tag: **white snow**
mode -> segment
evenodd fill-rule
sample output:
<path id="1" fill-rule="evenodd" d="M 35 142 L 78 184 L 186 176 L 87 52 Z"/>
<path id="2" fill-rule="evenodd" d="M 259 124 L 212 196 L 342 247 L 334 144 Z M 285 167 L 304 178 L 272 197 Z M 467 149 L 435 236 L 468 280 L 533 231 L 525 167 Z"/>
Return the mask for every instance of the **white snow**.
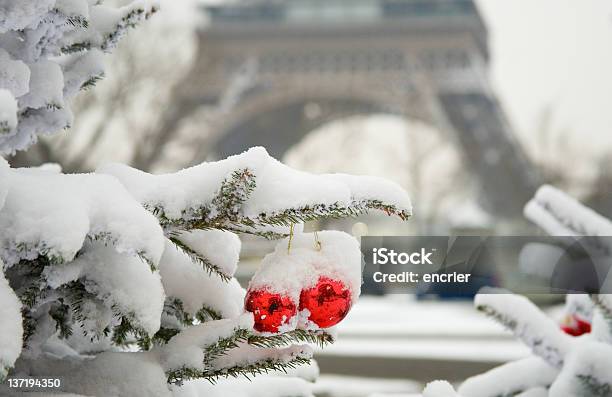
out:
<path id="1" fill-rule="evenodd" d="M 461 397 L 455 391 L 453 387 L 447 382 L 438 380 L 439 381 L 434 381 L 427 384 L 423 392 L 423 397 Z"/>
<path id="2" fill-rule="evenodd" d="M 103 52 L 97 49 L 93 49 L 87 52 L 63 57 L 59 61 L 62 66 L 64 74 L 64 97 L 68 99 L 74 97 L 79 91 L 84 83 L 93 76 L 100 76 L 104 74 L 104 56 Z"/>
<path id="3" fill-rule="evenodd" d="M 0 358 L 0 383 L 4 379 L 7 374 L 7 369 L 13 366 L 21 352 L 22 346 L 22 336 L 23 334 L 21 312 L 21 304 L 14 292 L 10 287 L 4 276 L 3 271 L 0 271 L 0 320 Z M 4 267 L 0 260 L 0 270 Z"/>
<path id="4" fill-rule="evenodd" d="M 127 189 L 140 203 L 153 207 L 162 207 L 167 218 L 174 219 L 180 219 L 184 210 L 196 209 L 210 203 L 221 184 L 233 171 L 248 168 L 255 173 L 267 159 L 268 155 L 263 148 L 253 148 L 243 154 L 229 157 L 217 162 L 205 163 L 170 174 L 152 175 L 121 164 L 112 164 L 100 167 L 96 172 L 113 175 L 118 178 Z"/>
<path id="5" fill-rule="evenodd" d="M 593 342 L 585 341 L 567 357 L 567 361 L 560 373 L 550 388 L 549 397 L 576 396 L 608 395 L 612 386 L 612 374 L 610 370 L 612 367 L 612 347 L 606 343 Z M 588 387 L 587 384 L 591 384 L 592 388 Z M 599 390 L 599 394 L 594 390 Z"/>
<path id="6" fill-rule="evenodd" d="M 6 197 L 8 193 L 9 186 L 8 181 L 8 176 L 10 172 L 10 167 L 7 161 L 0 157 L 0 211 L 4 205 Z"/>
<path id="7" fill-rule="evenodd" d="M 225 230 L 197 230 L 181 233 L 178 237 L 178 239 L 216 266 L 225 274 L 230 276 L 234 275 L 237 267 L 241 245 L 240 239 L 236 234 L 226 231 Z"/>
<path id="8" fill-rule="evenodd" d="M 576 315 L 585 321 L 589 322 L 593 319 L 594 306 L 593 302 L 589 296 L 585 294 L 568 294 L 566 297 L 565 314 L 571 314 Z M 609 297 L 609 295 L 600 295 L 601 297 Z M 602 298 L 607 299 L 609 298 Z"/>
<path id="9" fill-rule="evenodd" d="M 10 91 L 4 89 L 0 89 L 0 134 L 8 133 L 12 130 L 17 126 L 17 103 Z"/>
<path id="10" fill-rule="evenodd" d="M 216 311 L 225 318 L 233 318 L 238 316 L 242 311 L 244 296 L 244 290 L 234 278 L 227 283 L 214 273 L 210 274 L 199 264 L 195 263 L 172 243 L 167 240 L 165 249 L 159 267 L 165 292 L 168 297 L 178 298 L 182 301 L 184 310 L 193 316 L 204 306 Z"/>
<path id="11" fill-rule="evenodd" d="M 90 8 L 91 26 L 87 31 L 90 35 L 88 39 L 104 49 L 113 48 L 121 37 L 125 32 L 128 26 L 143 19 L 155 10 L 159 8 L 159 0 L 135 0 L 124 6 L 119 8 L 113 8 L 102 5 L 96 5 Z M 113 40 L 109 40 L 110 34 L 119 32 Z M 134 13 L 134 11 L 139 11 L 139 13 Z"/>
<path id="12" fill-rule="evenodd" d="M 13 96 L 17 98 L 27 93 L 29 89 L 30 70 L 26 64 L 20 60 L 12 59 L 8 52 L 1 47 L 0 48 L 0 89 L 4 89 L 10 91 Z"/>
<path id="13" fill-rule="evenodd" d="M 609 317 L 610 310 L 612 307 L 612 294 L 598 294 L 596 295 L 592 295 L 592 299 L 598 302 L 598 310 L 594 311 L 592 319 L 592 334 L 593 338 L 601 342 L 612 343 L 612 323 Z M 608 283 L 610 279 L 608 276 Z"/>
<path id="14" fill-rule="evenodd" d="M 612 328 L 609 320 L 605 318 L 603 314 L 599 310 L 594 312 L 591 324 L 592 328 L 591 333 L 594 339 L 598 341 L 603 342 L 610 344 L 612 343 Z"/>
<path id="15" fill-rule="evenodd" d="M 22 258 L 32 258 L 40 253 L 70 261 L 84 244 L 86 237 L 101 237 L 111 242 L 118 251 L 134 255 L 142 254 L 154 264 L 158 262 L 164 247 L 163 233 L 155 217 L 139 205 L 114 178 L 103 175 L 81 174 L 54 174 L 38 169 L 12 169 L 5 181 L 10 185 L 4 208 L 0 212 L 0 230 L 11 230 L 10 234 L 6 233 L 0 234 L 0 255 L 9 267 Z"/>
<path id="16" fill-rule="evenodd" d="M 372 176 L 360 176 L 345 174 L 325 174 L 331 179 L 348 185 L 351 192 L 352 199 L 357 201 L 366 200 L 380 200 L 386 203 L 393 203 L 400 209 L 411 215 L 412 213 L 412 205 L 409 197 L 406 191 L 398 184 L 389 180 L 384 179 Z"/>
<path id="17" fill-rule="evenodd" d="M 86 28 L 72 30 L 66 34 L 66 44 L 87 43 L 93 47 L 98 48 L 104 51 L 109 51 L 116 47 L 117 43 L 126 33 L 128 28 L 150 16 L 155 11 L 159 8 L 159 2 L 155 0 L 133 0 L 128 2 L 123 2 L 123 7 L 114 7 L 105 5 L 98 2 L 90 4 L 89 11 L 89 26 Z"/>
<path id="18" fill-rule="evenodd" d="M 556 214 L 551 213 L 541 204 L 532 199 L 532 200 L 527 203 L 524 209 L 524 216 L 531 221 L 536 224 L 550 234 L 556 236 L 576 236 L 576 231 L 571 229 L 568 225 L 563 224 L 560 220 L 556 218 Z"/>
<path id="19" fill-rule="evenodd" d="M 2 147 L 11 148 L 5 152 L 14 154 L 18 150 L 23 150 L 38 140 L 38 136 L 51 134 L 61 129 L 67 128 L 72 125 L 74 116 L 70 107 L 56 108 L 44 108 L 36 109 L 22 115 L 20 119 L 14 136 L 10 136 L 3 140 L 0 138 L 0 152 Z"/>
<path id="20" fill-rule="evenodd" d="M 59 174 L 62 172 L 62 168 L 60 164 L 56 163 L 45 163 L 38 166 L 34 168 L 36 168 L 42 171 L 50 172 L 52 173 Z"/>
<path id="21" fill-rule="evenodd" d="M 322 231 L 317 233 L 317 237 L 312 233 L 301 233 L 295 234 L 291 242 L 291 247 L 288 251 L 289 237 L 280 241 L 273 252 L 265 256 L 260 267 L 249 283 L 249 290 L 266 290 L 288 296 L 298 307 L 300 291 L 315 286 L 320 277 L 324 277 L 342 281 L 350 291 L 354 303 L 359 296 L 361 287 L 362 256 L 358 243 L 355 238 L 345 233 L 337 231 Z M 319 240 L 321 246 L 319 250 L 315 238 Z"/>
<path id="22" fill-rule="evenodd" d="M 309 361 L 311 363 L 298 366 L 294 368 L 288 368 L 284 370 L 269 371 L 267 374 L 271 376 L 284 377 L 299 378 L 309 382 L 314 382 L 318 380 L 320 374 L 320 370 L 317 363 L 314 359 Z"/>
<path id="23" fill-rule="evenodd" d="M 160 321 L 165 296 L 160 277 L 158 272 L 151 272 L 149 265 L 137 257 L 119 253 L 111 247 L 107 247 L 99 243 L 87 243 L 82 254 L 71 263 L 67 268 L 81 267 L 79 276 L 86 280 L 92 282 L 86 284 L 87 289 L 96 295 L 110 307 L 115 304 L 122 313 L 133 313 L 136 321 L 150 335 L 154 334 L 160 327 Z M 60 272 L 63 266 L 57 266 L 51 269 Z"/>
<path id="24" fill-rule="evenodd" d="M 63 13 L 68 16 L 76 16 L 83 17 L 89 20 L 89 5 L 88 0 L 55 0 L 55 8 Z"/>
<path id="25" fill-rule="evenodd" d="M 242 342 L 237 348 L 232 349 L 225 354 L 215 359 L 213 363 L 214 368 L 223 369 L 230 368 L 236 366 L 246 366 L 264 360 L 271 360 L 283 363 L 287 363 L 296 358 L 304 358 L 309 359 L 312 357 L 313 351 L 311 347 L 307 345 L 293 345 L 282 348 L 266 348 L 256 347 Z"/>
<path id="26" fill-rule="evenodd" d="M 459 387 L 459 393 L 465 396 L 474 397 L 485 397 L 501 395 L 513 395 L 516 393 L 536 387 L 546 387 L 554 380 L 558 373 L 558 370 L 552 367 L 539 357 L 530 357 L 508 363 L 484 373 L 468 379 Z"/>
<path id="27" fill-rule="evenodd" d="M 608 254 L 612 253 L 612 245 L 608 238 L 596 239 L 599 236 L 612 236 L 612 222 L 561 191 L 549 185 L 544 185 L 538 189 L 534 198 L 525 206 L 524 215 L 530 220 L 539 226 L 552 236 L 589 236 L 595 238 L 599 244 Z"/>
<path id="28" fill-rule="evenodd" d="M 245 203 L 244 214 L 250 217 L 255 217 L 261 213 L 273 213 L 288 208 L 298 208 L 319 203 L 329 205 L 337 203 L 349 205 L 351 192 L 347 185 L 336 182 L 328 178 L 295 170 L 270 157 L 266 154 L 267 159 L 260 173 L 256 173 L 257 188 L 253 192 L 250 199 Z"/>
<path id="29" fill-rule="evenodd" d="M 20 108 L 31 108 L 36 109 L 47 106 L 64 107 L 64 101 L 63 96 L 64 80 L 63 73 L 59 65 L 55 62 L 43 59 L 35 63 L 29 64 L 30 73 L 29 88 L 28 92 L 19 98 L 19 104 Z"/>
<path id="30" fill-rule="evenodd" d="M 346 207 L 354 199 L 377 199 L 386 204 L 398 205 L 399 209 L 410 212 L 411 208 L 408 196 L 398 185 L 372 177 L 348 177 L 344 175 L 315 175 L 291 169 L 269 156 L 264 148 L 254 147 L 243 153 L 217 162 L 205 163 L 171 174 L 151 175 L 124 165 L 114 164 L 103 166 L 96 172 L 111 174 L 117 177 L 140 202 L 152 207 L 161 207 L 168 218 L 179 219 L 191 210 L 197 209 L 211 203 L 221 184 L 234 171 L 247 168 L 256 176 L 256 187 L 242 207 L 241 212 L 244 216 L 255 218 L 262 213 L 273 214 L 286 209 L 323 204 L 327 205 L 338 204 Z"/>
<path id="31" fill-rule="evenodd" d="M 551 365 L 555 367 L 561 367 L 565 357 L 572 347 L 574 340 L 560 330 L 558 325 L 550 318 L 541 312 L 533 303 L 523 296 L 506 293 L 489 289 L 478 294 L 475 298 L 474 303 L 476 307 L 494 310 L 494 316 L 501 316 L 503 323 L 511 323 L 511 332 L 525 344 L 532 349 L 535 354 L 540 356 Z"/>
<path id="32" fill-rule="evenodd" d="M 171 397 L 172 395 L 167 385 L 165 373 L 157 361 L 156 356 L 150 352 L 102 352 L 93 358 L 69 357 L 58 359 L 50 355 L 43 356 L 35 360 L 29 360 L 27 370 L 31 376 L 61 378 L 62 382 L 59 390 L 54 388 L 54 392 L 64 392 L 81 394 L 89 396 Z"/>
<path id="33" fill-rule="evenodd" d="M 249 312 L 234 319 L 227 319 L 209 322 L 189 327 L 182 331 L 171 339 L 166 345 L 160 347 L 153 352 L 158 355 L 163 367 L 166 371 L 180 368 L 183 366 L 203 370 L 204 368 L 204 354 L 203 349 L 222 338 L 230 337 L 238 329 L 245 329 L 250 330 L 253 326 L 253 317 Z"/>
<path id="34" fill-rule="evenodd" d="M 522 393 L 516 395 L 516 397 L 548 397 L 548 389 L 544 387 L 537 387 L 528 390 Z"/>
<path id="35" fill-rule="evenodd" d="M 56 0 L 19 0 L 17 3 L 13 0 L 0 0 L 0 34 L 9 30 L 19 30 L 33 25 L 52 8 Z"/>

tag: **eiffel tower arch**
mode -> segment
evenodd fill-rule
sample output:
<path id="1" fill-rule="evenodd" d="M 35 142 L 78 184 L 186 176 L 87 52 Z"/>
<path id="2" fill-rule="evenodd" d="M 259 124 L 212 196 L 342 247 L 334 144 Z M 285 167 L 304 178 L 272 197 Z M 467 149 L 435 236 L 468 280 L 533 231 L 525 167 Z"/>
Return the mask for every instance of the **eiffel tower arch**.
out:
<path id="1" fill-rule="evenodd" d="M 333 120 L 359 114 L 389 113 L 418 120 L 436 127 L 457 144 L 470 171 L 478 177 L 488 209 L 502 216 L 519 217 L 523 205 L 532 195 L 537 182 L 525 153 L 515 138 L 492 90 L 487 76 L 489 57 L 486 28 L 472 0 L 261 0 L 205 7 L 210 19 L 208 26 L 200 32 L 198 61 L 194 73 L 202 78 L 185 93 L 203 105 L 216 104 L 221 110 L 212 121 L 214 136 L 210 151 L 219 157 L 237 153 L 253 145 L 263 145 L 277 158 L 311 131 Z"/>

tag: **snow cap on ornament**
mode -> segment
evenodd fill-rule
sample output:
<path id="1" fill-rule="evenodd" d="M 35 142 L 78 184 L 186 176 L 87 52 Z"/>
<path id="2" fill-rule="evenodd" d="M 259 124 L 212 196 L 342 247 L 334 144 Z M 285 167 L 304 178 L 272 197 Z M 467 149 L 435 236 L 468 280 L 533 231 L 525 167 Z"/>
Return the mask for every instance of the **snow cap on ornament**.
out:
<path id="1" fill-rule="evenodd" d="M 590 333 L 592 328 L 594 304 L 589 296 L 585 294 L 568 294 L 566 298 L 565 311 L 565 315 L 562 320 L 560 327 L 567 334 L 573 336 L 579 336 L 585 334 Z"/>
<path id="2" fill-rule="evenodd" d="M 245 303 L 245 310 L 254 313 L 256 331 L 269 333 L 284 332 L 298 328 L 305 329 L 315 329 L 331 327 L 343 319 L 359 296 L 361 284 L 362 256 L 358 243 L 355 238 L 343 232 L 335 231 L 324 231 L 316 233 L 299 233 L 294 235 L 289 246 L 289 238 L 280 241 L 273 252 L 267 255 L 263 260 L 260 268 L 253 277 L 249 285 Z"/>

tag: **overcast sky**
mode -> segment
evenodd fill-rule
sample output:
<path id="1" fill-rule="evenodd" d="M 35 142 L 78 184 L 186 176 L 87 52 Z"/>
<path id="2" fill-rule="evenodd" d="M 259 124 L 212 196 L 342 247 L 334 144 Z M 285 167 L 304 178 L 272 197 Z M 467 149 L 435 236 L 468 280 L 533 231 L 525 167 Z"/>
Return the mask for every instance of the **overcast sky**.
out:
<path id="1" fill-rule="evenodd" d="M 496 87 L 516 129 L 522 134 L 531 134 L 544 107 L 552 106 L 557 127 L 571 129 L 575 135 L 590 138 L 581 140 L 584 144 L 601 147 L 604 142 L 612 151 L 612 2 L 608 0 L 476 0 L 489 26 L 493 60 L 492 75 Z"/>

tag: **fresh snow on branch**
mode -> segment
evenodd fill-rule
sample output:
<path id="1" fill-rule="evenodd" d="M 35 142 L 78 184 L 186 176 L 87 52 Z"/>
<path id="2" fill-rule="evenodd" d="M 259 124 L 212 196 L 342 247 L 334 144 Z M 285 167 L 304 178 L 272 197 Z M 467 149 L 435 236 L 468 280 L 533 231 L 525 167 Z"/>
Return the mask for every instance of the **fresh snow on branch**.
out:
<path id="1" fill-rule="evenodd" d="M 155 12 L 159 6 L 156 0 L 135 0 L 117 8 L 86 0 L 0 0 L 0 153 L 9 154 L 25 149 L 37 141 L 39 135 L 55 133 L 71 126 L 73 118 L 69 102 L 80 89 L 90 87 L 103 76 L 104 69 L 100 51 L 108 51 L 114 48 L 126 31 Z"/>
<path id="2" fill-rule="evenodd" d="M 235 278 L 225 282 L 221 277 L 214 273 L 210 273 L 198 263 L 194 263 L 192 259 L 173 244 L 168 241 L 159 266 L 163 285 L 167 298 L 171 303 L 177 298 L 181 303 L 182 312 L 194 318 L 199 314 L 206 315 L 216 318 L 234 318 L 241 313 L 245 292 Z M 222 251 L 228 247 L 220 247 Z M 231 252 L 232 256 L 238 252 Z"/>
<path id="3" fill-rule="evenodd" d="M 87 240 L 97 240 L 112 244 L 118 252 L 140 256 L 154 267 L 158 263 L 164 248 L 163 234 L 155 217 L 141 207 L 115 178 L 104 175 L 78 174 L 69 175 L 50 172 L 43 169 L 10 169 L 1 182 L 8 187 L 8 194 L 3 207 L 0 211 L 0 230 L 6 231 L 0 234 L 0 257 L 9 268 L 21 260 L 31 260 L 43 255 L 52 262 L 63 263 L 72 260 Z"/>
<path id="4" fill-rule="evenodd" d="M 439 381 L 434 381 L 427 384 L 423 392 L 423 397 L 461 397 L 448 382 L 437 380 Z"/>
<path id="5" fill-rule="evenodd" d="M 587 237 L 594 247 L 604 251 L 608 255 L 612 254 L 612 245 L 609 238 L 596 238 L 612 236 L 612 222 L 589 208 L 582 205 L 578 201 L 552 186 L 544 185 L 538 189 L 534 198 L 525 206 L 524 213 L 526 217 L 552 236 Z"/>
<path id="6" fill-rule="evenodd" d="M 560 330 L 558 325 L 551 319 L 545 315 L 532 303 L 525 297 L 490 289 L 486 289 L 477 295 L 474 302 L 476 307 L 499 322 L 507 328 L 525 344 L 533 350 L 535 354 L 541 357 L 548 363 L 554 367 L 561 367 L 566 354 L 571 348 L 574 341 Z"/>
<path id="7" fill-rule="evenodd" d="M 80 255 L 73 261 L 63 266 L 56 266 L 46 267 L 43 273 L 49 286 L 56 289 L 63 285 L 79 280 L 85 280 L 88 292 L 96 296 L 109 307 L 113 307 L 124 313 L 130 313 L 135 321 L 150 337 L 160 328 L 160 321 L 165 295 L 159 273 L 151 271 L 149 265 L 135 256 L 118 253 L 116 250 L 101 243 L 94 242 L 85 244 Z M 100 334 L 104 330 L 98 330 Z"/>
<path id="8" fill-rule="evenodd" d="M 9 91 L 5 89 L 0 89 L 0 135 L 7 134 L 16 127 L 17 123 L 17 102 Z"/>
<path id="9" fill-rule="evenodd" d="M 555 382 L 551 385 L 549 393 L 550 397 L 573 396 L 584 396 L 603 397 L 612 395 L 612 373 L 609 368 L 612 368 L 612 348 L 609 344 L 584 341 L 579 348 L 573 351 L 567 358 L 567 363 L 563 368 Z"/>
<path id="10" fill-rule="evenodd" d="M 219 269 L 219 272 L 229 276 L 233 276 L 236 270 L 238 263 L 241 244 L 239 237 L 235 234 L 227 231 L 219 230 L 196 230 L 189 232 L 182 233 L 176 238 L 188 247 L 201 257 L 206 258 L 211 262 L 211 265 Z"/>
<path id="11" fill-rule="evenodd" d="M 483 374 L 467 379 L 459 389 L 460 395 L 474 397 L 521 396 L 546 396 L 551 397 L 574 396 L 609 396 L 612 391 L 612 378 L 609 370 L 612 366 L 612 348 L 609 343 L 602 343 L 596 332 L 578 337 L 571 337 L 562 333 L 555 324 L 524 297 L 508 294 L 481 294 L 476 297 L 476 306 L 502 323 L 527 345 L 532 348 L 536 356 L 509 363 Z M 584 307 L 584 298 L 569 299 L 567 307 L 579 313 L 588 313 L 588 309 Z"/>
<path id="12" fill-rule="evenodd" d="M 313 350 L 309 345 L 296 345 L 280 348 L 267 348 L 254 346 L 247 343 L 242 343 L 235 348 L 230 350 L 225 354 L 220 356 L 213 360 L 212 365 L 214 370 L 221 370 L 221 375 L 225 371 L 231 371 L 237 369 L 253 367 L 257 366 L 262 362 L 266 362 L 272 365 L 281 364 L 288 364 L 295 360 L 309 360 L 312 358 Z"/>
<path id="13" fill-rule="evenodd" d="M 269 156 L 264 148 L 258 147 L 214 163 L 205 163 L 171 174 L 151 175 L 124 165 L 110 165 L 99 168 L 97 172 L 113 175 L 121 181 L 137 200 L 160 216 L 163 224 L 171 228 L 176 225 L 194 228 L 213 227 L 221 214 L 233 221 L 225 227 L 240 225 L 247 231 L 269 225 L 288 225 L 320 217 L 341 217 L 354 215 L 371 210 L 378 210 L 407 219 L 411 214 L 411 204 L 407 195 L 397 184 L 372 177 L 350 177 L 342 175 L 315 175 L 291 169 Z"/>
<path id="14" fill-rule="evenodd" d="M 234 319 L 226 319 L 192 326 L 182 331 L 174 337 L 165 345 L 159 349 L 160 361 L 163 367 L 166 372 L 186 368 L 199 371 L 203 371 L 207 370 L 205 363 L 205 349 L 221 340 L 230 338 L 234 336 L 238 330 L 245 330 L 252 329 L 253 322 L 252 315 L 248 314 L 244 314 Z"/>
<path id="15" fill-rule="evenodd" d="M 7 374 L 8 369 L 13 366 L 15 362 L 21 353 L 23 333 L 21 315 L 21 304 L 17 297 L 9 285 L 2 272 L 0 272 L 0 320 L 0 358 L 0 383 L 4 380 Z M 3 265 L 0 260 L 0 267 Z"/>
<path id="16" fill-rule="evenodd" d="M 167 386 L 165 374 L 155 355 L 150 352 L 126 352 L 106 351 L 86 358 L 74 355 L 63 355 L 59 357 L 53 354 L 41 355 L 35 360 L 24 361 L 18 368 L 23 373 L 28 374 L 33 377 L 62 379 L 61 388 L 53 390 L 52 396 L 62 396 L 75 394 L 79 396 L 140 396 L 173 397 L 172 393 Z M 11 390 L 7 388 L 3 390 L 0 384 L 0 395 L 10 395 Z"/>
<path id="17" fill-rule="evenodd" d="M 465 381 L 458 390 L 463 396 L 478 397 L 513 396 L 528 390 L 541 387 L 547 388 L 555 379 L 559 371 L 551 366 L 539 357 L 529 357 L 524 359 L 508 363 L 484 373 L 470 378 Z"/>
<path id="18" fill-rule="evenodd" d="M 18 2 L 7 0 L 2 0 L 0 3 L 0 34 L 12 30 L 19 30 L 31 27 L 35 27 L 42 18 L 50 11 L 55 2 L 54 0 L 22 0 Z"/>

